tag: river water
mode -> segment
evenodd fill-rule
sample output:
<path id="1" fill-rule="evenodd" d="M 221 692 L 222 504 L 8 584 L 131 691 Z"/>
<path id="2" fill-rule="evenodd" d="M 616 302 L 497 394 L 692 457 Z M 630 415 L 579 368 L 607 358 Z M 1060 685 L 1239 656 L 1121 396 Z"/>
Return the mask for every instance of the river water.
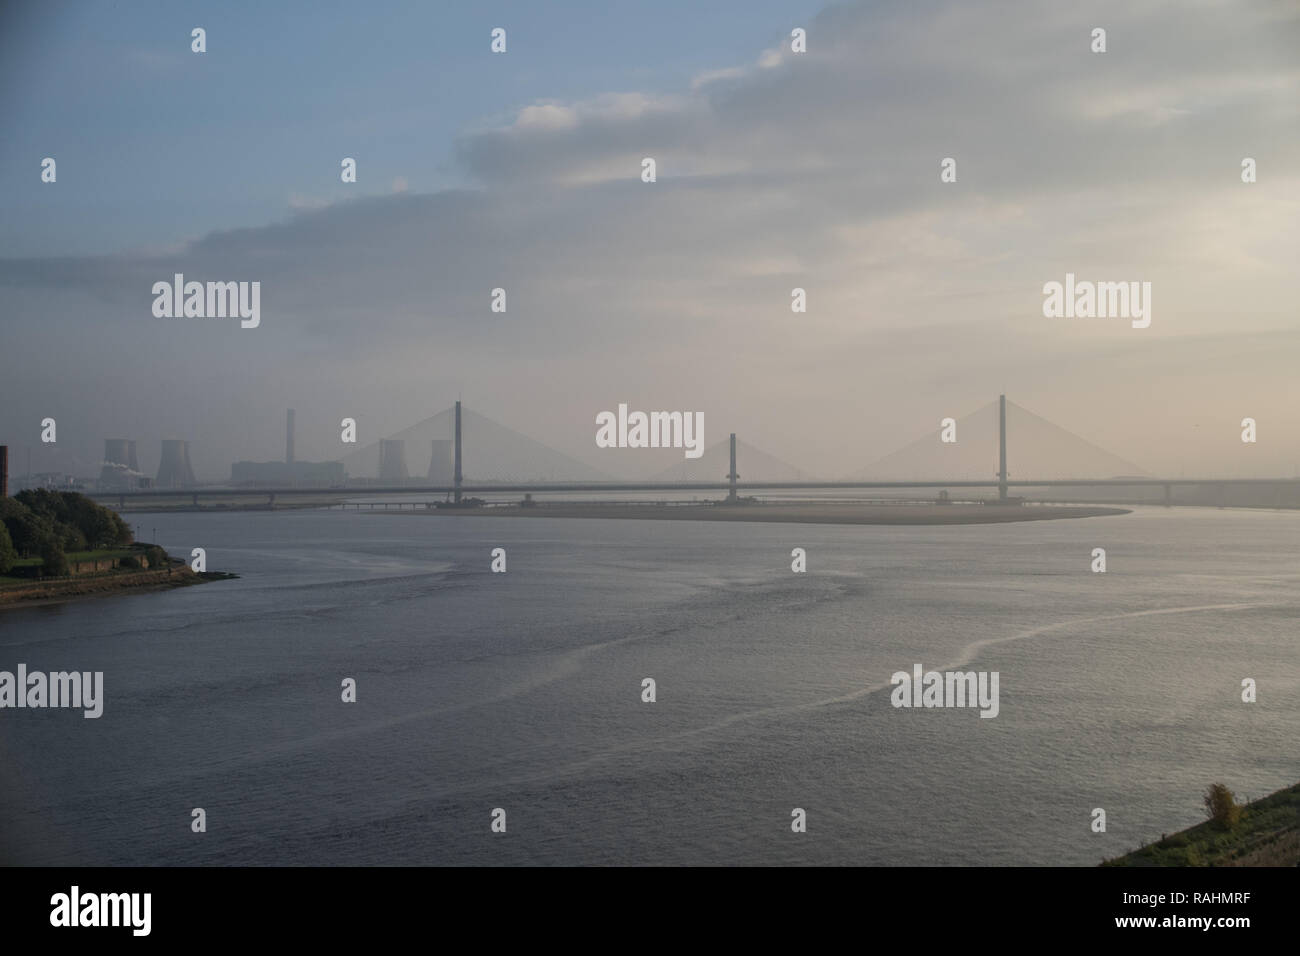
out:
<path id="1" fill-rule="evenodd" d="M 1216 780 L 1251 798 L 1300 780 L 1300 513 L 1140 508 L 1130 515 L 1007 525 L 908 527 L 497 518 L 328 511 L 130 516 L 178 557 L 203 546 L 209 569 L 238 572 L 239 581 L 0 612 L 0 669 L 104 671 L 105 713 L 96 721 L 75 710 L 0 710 L 0 860 L 44 864 L 1090 864 L 1201 820 L 1200 793 Z M 888 678 L 914 666 L 999 672 L 1000 713 L 990 720 L 967 708 L 892 708 Z M 808 573 L 791 573 L 793 547 L 807 550 Z M 1242 678 L 1258 681 L 1258 702 L 1241 702 Z M 495 547 L 506 549 L 507 573 L 489 572 Z M 1107 549 L 1107 573 L 1090 571 L 1095 547 Z M 807 833 L 791 832 L 792 809 L 807 811 Z M 192 809 L 205 809 L 207 832 L 191 832 Z M 356 680 L 357 702 L 341 701 L 341 681 Z M 1092 832 L 1093 808 L 1106 810 L 1107 832 Z M 655 679 L 657 701 L 642 702 L 642 679 Z M 506 833 L 491 832 L 493 809 L 505 810 Z"/>

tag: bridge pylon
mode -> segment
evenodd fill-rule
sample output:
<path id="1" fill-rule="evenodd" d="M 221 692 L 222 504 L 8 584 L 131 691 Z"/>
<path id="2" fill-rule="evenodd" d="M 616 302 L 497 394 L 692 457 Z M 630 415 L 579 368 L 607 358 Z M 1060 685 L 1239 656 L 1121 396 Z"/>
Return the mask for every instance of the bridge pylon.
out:
<path id="1" fill-rule="evenodd" d="M 738 476 L 736 464 L 736 433 L 730 433 L 730 469 L 729 474 L 725 476 L 729 481 L 729 492 L 726 500 L 731 503 L 738 502 L 737 485 Z"/>
<path id="2" fill-rule="evenodd" d="M 1008 497 L 1007 449 L 1006 440 L 1006 398 L 1004 394 L 999 396 L 999 470 L 998 474 L 999 482 L 998 486 L 999 500 L 1005 502 Z"/>
<path id="3" fill-rule="evenodd" d="M 457 400 L 455 404 L 454 451 L 454 502 L 459 505 L 462 499 L 462 436 L 461 401 Z"/>

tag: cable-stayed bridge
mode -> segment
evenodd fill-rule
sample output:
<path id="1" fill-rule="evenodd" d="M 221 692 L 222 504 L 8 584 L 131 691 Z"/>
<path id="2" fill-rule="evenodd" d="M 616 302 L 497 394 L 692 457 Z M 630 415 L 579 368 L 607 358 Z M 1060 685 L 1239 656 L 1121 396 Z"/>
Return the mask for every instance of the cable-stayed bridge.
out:
<path id="1" fill-rule="evenodd" d="M 899 489 L 996 489 L 997 497 L 985 503 L 1020 503 L 1010 489 L 1164 488 L 1164 503 L 1171 504 L 1174 487 L 1207 486 L 1218 490 L 1220 498 L 1233 486 L 1300 486 L 1300 480 L 1159 478 L 1002 397 L 955 422 L 957 442 L 943 442 L 939 429 L 840 481 L 814 480 L 801 470 L 731 436 L 707 449 L 700 458 L 676 464 L 645 481 L 622 481 L 457 404 L 390 438 L 364 446 L 342 459 L 350 475 L 355 471 L 376 477 L 350 477 L 346 484 L 327 487 L 237 487 L 225 485 L 100 493 L 98 497 L 124 505 L 127 500 L 191 497 L 197 506 L 201 496 L 264 496 L 273 504 L 276 496 L 407 495 L 445 496 L 451 503 L 469 503 L 464 496 L 490 494 L 690 491 L 726 493 L 727 500 L 738 501 L 740 492 Z M 427 479 L 411 478 L 405 457 L 409 447 L 431 456 Z M 769 478 L 740 477 L 748 462 Z M 1015 478 L 1007 465 L 1009 435 L 1017 464 Z M 466 479 L 466 459 L 476 462 Z"/>

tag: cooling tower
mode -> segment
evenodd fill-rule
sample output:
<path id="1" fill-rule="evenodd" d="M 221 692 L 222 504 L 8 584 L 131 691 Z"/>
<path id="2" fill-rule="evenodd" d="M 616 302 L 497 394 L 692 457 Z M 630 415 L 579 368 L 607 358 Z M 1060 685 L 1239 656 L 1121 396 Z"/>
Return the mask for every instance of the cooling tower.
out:
<path id="1" fill-rule="evenodd" d="M 108 464 L 116 464 L 134 468 L 133 442 L 123 439 L 105 439 L 104 462 Z"/>
<path id="2" fill-rule="evenodd" d="M 380 454 L 379 479 L 381 483 L 405 483 L 408 478 L 408 473 L 405 460 L 404 440 L 394 440 L 380 439 Z"/>
<path id="3" fill-rule="evenodd" d="M 139 472 L 135 441 L 123 439 L 106 439 L 105 445 L 104 459 L 99 477 L 99 486 L 101 490 L 128 490 L 134 487 L 140 477 Z"/>
<path id="4" fill-rule="evenodd" d="M 432 452 L 428 475 L 429 484 L 440 486 L 450 486 L 453 481 L 453 441 L 446 439 L 431 439 Z"/>
<path id="5" fill-rule="evenodd" d="M 189 442 L 180 440 L 163 440 L 161 459 L 155 485 L 161 488 L 172 488 L 192 486 L 196 483 L 189 457 Z"/>

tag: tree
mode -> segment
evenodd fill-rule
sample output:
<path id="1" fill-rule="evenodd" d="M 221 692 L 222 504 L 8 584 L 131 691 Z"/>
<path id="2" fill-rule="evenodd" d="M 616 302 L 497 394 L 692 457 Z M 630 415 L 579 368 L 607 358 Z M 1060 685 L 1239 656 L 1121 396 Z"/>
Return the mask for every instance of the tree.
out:
<path id="1" fill-rule="evenodd" d="M 1215 783 L 1208 787 L 1205 792 L 1203 800 L 1207 816 L 1221 829 L 1230 829 L 1239 822 L 1242 810 L 1233 793 L 1227 786 L 1221 783 Z"/>
<path id="2" fill-rule="evenodd" d="M 5 574 L 12 568 L 18 557 L 10 536 L 5 525 L 0 522 L 0 574 Z"/>
<path id="3" fill-rule="evenodd" d="M 57 538 L 65 551 L 70 551 L 120 546 L 131 543 L 132 536 L 128 525 L 113 511 L 76 492 L 63 492 L 46 489 L 27 489 L 14 496 L 5 514 L 6 525 L 10 523 L 8 514 L 18 521 L 18 511 L 28 514 L 49 534 Z M 20 551 L 25 550 L 14 527 L 10 525 L 10 533 Z"/>
<path id="4" fill-rule="evenodd" d="M 65 554 L 54 538 L 48 538 L 43 541 L 40 554 L 42 561 L 42 576 L 64 576 L 70 574 L 70 568 Z"/>
<path id="5" fill-rule="evenodd" d="M 43 541 L 55 538 L 54 526 L 47 516 L 35 513 L 16 498 L 0 497 L 0 521 L 5 525 L 14 546 L 21 556 L 39 555 Z"/>

